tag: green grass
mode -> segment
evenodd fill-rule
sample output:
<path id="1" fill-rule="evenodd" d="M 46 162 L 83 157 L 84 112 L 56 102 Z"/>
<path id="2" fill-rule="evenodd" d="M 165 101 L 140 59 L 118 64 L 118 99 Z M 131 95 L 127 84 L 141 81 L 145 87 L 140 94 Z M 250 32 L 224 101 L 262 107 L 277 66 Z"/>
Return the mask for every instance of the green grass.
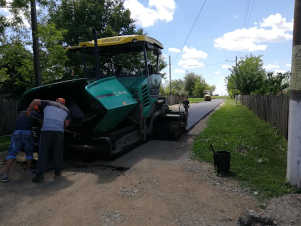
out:
<path id="1" fill-rule="evenodd" d="M 197 103 L 205 101 L 204 100 L 204 98 L 188 98 L 189 102 L 192 103 Z M 212 96 L 212 99 L 226 99 L 229 97 L 225 96 Z"/>
<path id="2" fill-rule="evenodd" d="M 204 101 L 204 98 L 188 98 L 189 102 L 192 103 L 198 103 Z"/>
<path id="3" fill-rule="evenodd" d="M 231 152 L 231 170 L 234 174 L 234 178 L 239 179 L 242 185 L 247 186 L 252 190 L 259 192 L 259 197 L 264 198 L 268 198 L 280 196 L 284 194 L 296 192 L 294 188 L 286 184 L 285 175 L 286 177 L 287 146 L 287 142 L 284 137 L 280 136 L 277 131 L 268 124 L 257 117 L 254 113 L 250 111 L 244 106 L 235 104 L 233 100 L 227 99 L 224 105 L 211 116 L 208 122 L 208 126 L 198 137 L 195 141 L 193 150 L 194 155 L 197 159 L 207 161 L 213 163 L 213 158 L 212 153 L 209 149 L 209 144 L 213 144 L 216 150 L 226 150 Z"/>
<path id="4" fill-rule="evenodd" d="M 0 152 L 7 151 L 10 143 L 10 137 L 8 136 L 4 136 L 6 137 L 0 137 Z"/>

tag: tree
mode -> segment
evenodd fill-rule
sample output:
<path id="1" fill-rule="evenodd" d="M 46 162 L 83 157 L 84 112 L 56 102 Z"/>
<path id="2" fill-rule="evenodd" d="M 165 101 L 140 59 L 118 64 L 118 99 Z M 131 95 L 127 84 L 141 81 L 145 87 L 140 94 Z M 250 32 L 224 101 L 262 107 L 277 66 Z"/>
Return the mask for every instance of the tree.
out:
<path id="1" fill-rule="evenodd" d="M 184 81 L 180 79 L 176 80 L 172 80 L 171 83 L 171 94 L 174 95 L 181 95 L 179 96 L 185 95 L 187 94 L 184 89 Z M 170 87 L 169 83 L 167 83 L 165 89 L 164 87 L 164 92 L 162 89 L 161 93 L 164 93 L 168 95 L 170 94 Z"/>
<path id="2" fill-rule="evenodd" d="M 267 95 L 276 95 L 280 94 L 286 89 L 289 87 L 289 80 L 290 74 L 289 72 L 283 73 L 276 73 L 271 72 L 267 73 L 267 78 L 265 79 L 263 87 L 255 93 Z"/>
<path id="3" fill-rule="evenodd" d="M 32 44 L 34 63 L 34 69 L 35 75 L 36 85 L 39 85 L 41 80 L 40 64 L 39 47 L 39 41 L 37 25 L 36 1 L 37 0 L 12 0 L 10 4 L 6 4 L 6 1 L 3 1 L 4 5 L 8 6 L 12 10 L 10 10 L 14 15 L 14 20 L 16 24 L 22 25 L 24 22 L 22 19 L 21 14 L 23 14 L 19 12 L 24 12 L 24 16 L 25 14 L 31 21 L 32 40 Z M 44 5 L 48 5 L 46 0 L 39 0 L 40 4 Z M 29 7 L 30 9 L 30 16 L 29 15 Z M 29 6 L 30 3 L 30 8 Z"/>
<path id="4" fill-rule="evenodd" d="M 194 84 L 193 92 L 193 96 L 198 97 L 202 97 L 204 96 L 204 92 L 205 90 L 209 90 L 209 86 L 206 82 L 205 79 L 204 79 L 200 76 L 198 76 Z"/>
<path id="5" fill-rule="evenodd" d="M 233 66 L 230 70 L 231 74 L 226 78 L 227 82 L 228 93 L 231 95 L 240 94 L 245 95 L 249 95 L 254 92 L 261 89 L 266 78 L 266 74 L 263 68 L 263 62 L 260 56 L 254 56 L 250 55 L 242 59 L 238 62 L 237 66 Z"/>
<path id="6" fill-rule="evenodd" d="M 81 0 L 62 0 L 60 5 L 52 4 L 49 10 L 49 20 L 55 24 L 57 28 L 67 30 L 63 37 L 67 45 L 77 45 L 81 41 L 94 40 L 92 29 L 96 29 L 98 38 L 120 35 L 125 35 L 138 33 L 142 35 L 142 30 L 137 31 L 134 22 L 130 17 L 130 11 L 124 8 L 122 0 L 103 0 L 99 1 Z"/>
<path id="7" fill-rule="evenodd" d="M 216 86 L 214 85 L 210 86 L 209 85 L 209 89 L 211 93 L 212 96 L 215 90 L 216 90 Z"/>
<path id="8" fill-rule="evenodd" d="M 61 79 L 66 76 L 66 72 L 65 65 L 67 60 L 66 49 L 62 46 L 63 40 L 63 36 L 66 31 L 62 30 L 56 28 L 55 24 L 51 23 L 46 24 L 41 24 L 39 27 L 39 36 L 41 41 L 40 46 L 41 44 L 41 55 L 40 53 L 41 58 L 42 74 L 42 83 L 48 83 L 55 80 Z"/>
<path id="9" fill-rule="evenodd" d="M 1 80 L 0 84 L 1 92 L 5 92 L 12 93 L 19 95 L 23 93 L 28 87 L 32 87 L 33 85 L 32 77 L 33 71 L 32 57 L 32 53 L 24 47 L 23 43 L 17 41 L 10 44 L 2 45 L 0 48 L 0 75 Z"/>
<path id="10" fill-rule="evenodd" d="M 196 82 L 200 80 L 198 80 L 199 76 L 198 75 L 192 72 L 187 74 L 186 74 L 184 78 L 185 84 L 185 90 L 189 96 L 192 96 L 193 94 L 193 92 L 195 85 Z"/>

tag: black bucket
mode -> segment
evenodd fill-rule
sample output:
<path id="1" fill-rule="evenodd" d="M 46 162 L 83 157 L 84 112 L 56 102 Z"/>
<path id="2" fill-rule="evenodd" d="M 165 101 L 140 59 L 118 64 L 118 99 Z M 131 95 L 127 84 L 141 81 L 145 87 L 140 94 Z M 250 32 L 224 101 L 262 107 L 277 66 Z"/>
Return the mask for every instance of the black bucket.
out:
<path id="1" fill-rule="evenodd" d="M 213 153 L 214 165 L 215 169 L 217 173 L 217 175 L 224 175 L 229 174 L 230 168 L 230 163 L 231 157 L 230 152 L 226 151 L 215 151 L 213 146 L 211 143 L 210 147 Z"/>

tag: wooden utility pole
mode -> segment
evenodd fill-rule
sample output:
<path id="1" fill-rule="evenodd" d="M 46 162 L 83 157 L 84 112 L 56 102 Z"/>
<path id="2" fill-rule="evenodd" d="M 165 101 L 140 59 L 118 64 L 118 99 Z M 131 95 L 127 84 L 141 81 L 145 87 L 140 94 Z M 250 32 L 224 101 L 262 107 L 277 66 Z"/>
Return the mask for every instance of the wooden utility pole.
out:
<path id="1" fill-rule="evenodd" d="M 301 0 L 295 0 L 294 23 L 293 41 L 291 77 L 290 82 L 290 96 L 289 119 L 288 144 L 287 167 L 287 179 L 290 184 L 301 188 Z"/>
<path id="2" fill-rule="evenodd" d="M 39 52 L 39 44 L 38 33 L 37 24 L 36 5 L 36 1 L 34 0 L 32 0 L 30 1 L 31 5 L 31 19 L 32 33 L 33 47 L 32 45 L 33 50 L 34 62 L 35 82 L 38 87 L 41 83 L 40 65 Z"/>
<path id="3" fill-rule="evenodd" d="M 172 92 L 171 91 L 171 56 L 169 56 L 169 81 L 170 85 L 169 83 L 170 91 L 169 95 L 171 96 Z"/>

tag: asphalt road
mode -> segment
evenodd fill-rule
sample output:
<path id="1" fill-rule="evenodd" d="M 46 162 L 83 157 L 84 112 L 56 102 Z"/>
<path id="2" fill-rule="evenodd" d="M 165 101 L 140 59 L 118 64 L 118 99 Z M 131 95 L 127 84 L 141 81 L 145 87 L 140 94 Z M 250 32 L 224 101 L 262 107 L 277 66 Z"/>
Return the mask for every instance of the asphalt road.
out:
<path id="1" fill-rule="evenodd" d="M 188 130 L 190 129 L 202 119 L 206 116 L 212 111 L 219 105 L 224 101 L 221 99 L 213 99 L 215 100 L 196 103 L 190 104 L 188 122 L 186 128 Z"/>

